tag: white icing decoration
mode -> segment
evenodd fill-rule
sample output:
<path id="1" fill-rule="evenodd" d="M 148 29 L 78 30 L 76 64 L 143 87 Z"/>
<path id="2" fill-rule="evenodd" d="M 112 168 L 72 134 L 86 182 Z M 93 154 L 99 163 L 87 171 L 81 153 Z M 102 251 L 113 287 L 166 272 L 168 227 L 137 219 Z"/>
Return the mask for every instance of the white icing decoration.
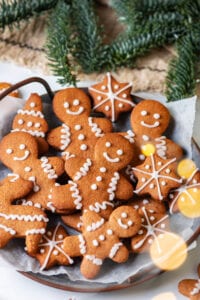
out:
<path id="1" fill-rule="evenodd" d="M 117 152 L 118 155 L 123 155 L 123 153 L 124 153 L 122 149 L 118 149 Z"/>
<path id="2" fill-rule="evenodd" d="M 25 173 L 26 172 L 30 172 L 32 169 L 32 168 L 28 166 L 24 168 Z"/>
<path id="3" fill-rule="evenodd" d="M 114 172 L 113 177 L 112 177 L 110 182 L 109 185 L 109 189 L 108 187 L 107 191 L 109 194 L 109 200 L 112 201 L 114 200 L 115 196 L 115 190 L 116 192 L 118 182 L 120 178 L 120 176 L 118 172 Z"/>
<path id="4" fill-rule="evenodd" d="M 93 264 L 98 265 L 102 265 L 103 262 L 102 259 L 98 258 L 94 255 L 86 255 L 85 258 L 93 263 Z"/>
<path id="5" fill-rule="evenodd" d="M 78 139 L 79 140 L 84 140 L 85 139 L 85 135 L 83 134 L 79 134 Z"/>
<path id="6" fill-rule="evenodd" d="M 77 124 L 78 125 L 75 125 L 74 129 L 77 131 L 81 130 L 82 126 L 81 128 L 81 125 Z"/>
<path id="7" fill-rule="evenodd" d="M 20 114 L 24 115 L 28 115 L 41 118 L 44 118 L 44 116 L 42 112 L 38 111 L 31 110 L 27 110 L 19 109 L 17 113 Z"/>
<path id="8" fill-rule="evenodd" d="M 37 105 L 33 102 L 31 102 L 30 105 L 31 108 L 33 108 Z"/>
<path id="9" fill-rule="evenodd" d="M 124 93 L 122 96 L 123 98 L 127 98 L 127 94 Z"/>
<path id="10" fill-rule="evenodd" d="M 37 128 L 40 128 L 41 124 L 38 122 L 36 123 L 35 124 L 34 126 Z"/>
<path id="11" fill-rule="evenodd" d="M 62 156 L 63 156 L 65 160 L 70 160 L 68 159 L 73 158 L 77 156 L 74 154 L 69 153 L 71 152 L 66 151 L 64 152 L 62 152 Z"/>
<path id="12" fill-rule="evenodd" d="M 159 119 L 160 118 L 160 114 L 156 113 L 152 116 L 156 119 Z"/>
<path id="13" fill-rule="evenodd" d="M 101 176 L 97 176 L 96 179 L 97 182 L 101 182 L 102 181 L 102 177 Z"/>
<path id="14" fill-rule="evenodd" d="M 20 132 L 18 131 L 23 132 L 25 132 L 31 134 L 33 136 L 40 137 L 44 138 L 45 137 L 45 133 L 43 132 L 31 130 L 28 130 L 23 128 L 21 129 L 17 128 L 13 130 L 10 131 L 13 132 Z"/>
<path id="15" fill-rule="evenodd" d="M 174 158 L 170 160 L 157 170 L 156 171 L 156 166 L 154 158 L 153 154 L 152 156 L 151 154 L 150 159 L 151 157 L 152 171 L 146 172 L 148 171 L 141 170 L 137 168 L 133 168 L 133 170 L 134 170 L 149 177 L 148 179 L 141 187 L 133 191 L 137 194 L 144 189 L 147 185 L 151 185 L 152 180 L 156 181 L 155 182 L 158 194 L 158 198 L 161 200 L 163 199 L 163 195 L 162 195 L 160 186 L 158 178 L 159 179 L 164 179 L 180 183 L 183 181 L 181 179 L 177 179 L 168 175 L 169 176 L 166 176 L 159 173 L 176 161 L 176 158 Z"/>
<path id="16" fill-rule="evenodd" d="M 99 228 L 104 224 L 105 221 L 102 217 L 100 220 L 96 222 L 92 222 L 90 226 L 89 224 L 86 229 L 88 232 L 94 231 Z"/>
<path id="17" fill-rule="evenodd" d="M 120 95 L 124 90 L 124 92 L 132 86 L 130 83 L 125 86 L 117 91 L 113 91 L 112 88 L 111 81 L 111 77 L 110 73 L 107 73 L 107 77 L 108 81 L 107 86 L 108 91 L 106 92 L 100 91 L 94 88 L 95 87 L 90 87 L 90 90 L 102 95 L 105 96 L 105 99 L 104 99 L 99 103 L 95 106 L 94 106 L 93 110 L 95 110 L 99 107 L 103 105 L 108 102 L 110 101 L 112 114 L 111 119 L 113 123 L 116 119 L 115 114 L 116 116 L 115 107 L 115 102 L 119 101 L 120 103 L 124 103 L 128 104 L 132 107 L 136 106 L 135 105 L 132 101 L 128 100 L 126 100 L 122 97 L 119 97 L 119 93 Z"/>
<path id="18" fill-rule="evenodd" d="M 36 177 L 34 176 L 30 176 L 28 179 L 28 180 L 33 182 L 34 184 L 33 190 L 34 192 L 38 192 L 40 189 L 41 188 L 37 185 L 36 181 Z"/>
<path id="19" fill-rule="evenodd" d="M 86 144 L 82 144 L 80 147 L 80 149 L 84 151 L 88 149 L 86 148 L 88 148 Z"/>
<path id="20" fill-rule="evenodd" d="M 93 240 L 92 242 L 95 247 L 99 246 L 99 242 L 97 240 Z"/>
<path id="21" fill-rule="evenodd" d="M 20 157 L 14 156 L 13 160 L 16 161 L 22 161 L 27 159 L 30 153 L 30 151 L 29 150 L 25 150 L 24 153 L 24 155 Z"/>
<path id="22" fill-rule="evenodd" d="M 54 250 L 53 253 L 53 255 L 57 256 L 59 254 L 58 250 Z"/>
<path id="23" fill-rule="evenodd" d="M 114 89 L 118 89 L 119 87 L 118 83 L 117 85 L 116 83 L 114 86 Z"/>
<path id="24" fill-rule="evenodd" d="M 118 106 L 120 108 L 121 108 L 125 105 L 123 103 L 119 103 Z"/>
<path id="25" fill-rule="evenodd" d="M 103 152 L 103 157 L 108 161 L 112 163 L 116 163 L 120 161 L 120 158 L 116 157 L 117 158 L 111 158 L 107 152 Z"/>
<path id="26" fill-rule="evenodd" d="M 47 241 L 43 243 L 43 242 L 38 245 L 38 247 L 47 247 L 49 248 L 46 254 L 46 257 L 43 264 L 40 269 L 40 270 L 44 270 L 45 269 L 47 265 L 51 255 L 53 251 L 57 250 L 59 254 L 60 253 L 63 254 L 70 264 L 74 263 L 73 262 L 73 261 L 66 252 L 64 252 L 62 248 L 58 245 L 62 243 L 63 243 L 64 240 L 62 240 L 56 241 L 56 236 L 58 229 L 60 226 L 60 224 L 58 223 L 54 231 L 51 239 L 48 238 L 46 234 L 45 236 L 44 234 L 43 239 Z"/>
<path id="27" fill-rule="evenodd" d="M 0 224 L 0 229 L 2 229 L 7 232 L 11 234 L 11 235 L 15 235 L 16 233 L 16 232 L 13 228 L 9 227 L 5 226 L 7 225 Z"/>
<path id="28" fill-rule="evenodd" d="M 140 208 L 142 209 L 145 219 L 142 223 L 146 220 L 147 225 L 143 224 L 141 225 L 142 227 L 146 229 L 146 233 L 143 239 L 142 239 L 134 245 L 134 249 L 138 249 L 143 246 L 146 240 L 151 236 L 154 238 L 157 246 L 158 252 L 161 253 L 161 249 L 158 241 L 156 233 L 160 234 L 161 233 L 167 233 L 172 235 L 173 237 L 174 235 L 174 234 L 163 229 L 157 227 L 159 226 L 161 227 L 163 223 L 168 217 L 168 215 L 166 215 L 153 224 L 150 219 L 151 218 L 149 218 L 145 207 Z"/>
<path id="29" fill-rule="evenodd" d="M 21 125 L 25 122 L 24 121 L 23 119 L 19 119 L 18 122 L 19 125 Z"/>
<path id="30" fill-rule="evenodd" d="M 66 103 L 65 101 L 63 105 L 64 107 L 65 108 L 69 108 L 69 104 L 66 100 Z"/>
<path id="31" fill-rule="evenodd" d="M 127 218 L 127 216 L 128 216 L 126 212 L 123 212 L 121 215 L 122 218 Z"/>
<path id="32" fill-rule="evenodd" d="M 191 296 L 197 295 L 200 291 L 200 280 L 199 278 L 197 282 L 196 282 L 194 287 L 190 293 Z"/>
<path id="33" fill-rule="evenodd" d="M 109 111 L 110 110 L 110 106 L 106 105 L 105 107 L 105 111 Z"/>
<path id="34" fill-rule="evenodd" d="M 11 177 L 13 178 L 9 180 L 11 181 L 9 182 L 16 182 L 19 178 L 20 176 L 18 174 L 12 173 L 10 173 L 6 176 Z"/>
<path id="35" fill-rule="evenodd" d="M 6 149 L 6 153 L 9 154 L 13 153 L 13 150 L 11 148 L 7 148 L 9 149 Z"/>
<path id="36" fill-rule="evenodd" d="M 75 116 L 79 115 L 84 111 L 84 107 L 80 106 L 78 110 L 76 111 L 72 111 L 69 109 L 66 110 L 67 114 Z"/>
<path id="37" fill-rule="evenodd" d="M 103 234 L 99 236 L 99 240 L 104 241 L 105 240 L 105 236 Z"/>
<path id="38" fill-rule="evenodd" d="M 143 110 L 142 112 L 141 110 L 141 115 L 144 116 L 148 115 L 147 114 L 147 111 Z"/>
<path id="39" fill-rule="evenodd" d="M 103 134 L 101 127 L 100 129 L 98 126 L 99 125 L 93 122 L 93 118 L 91 117 L 88 118 L 88 123 L 91 128 L 91 131 L 94 132 L 96 137 L 100 137 L 104 136 L 104 132 Z"/>
<path id="40" fill-rule="evenodd" d="M 78 235 L 79 240 L 80 244 L 79 243 L 80 252 L 83 256 L 86 252 L 86 243 L 84 238 L 83 235 Z"/>
<path id="41" fill-rule="evenodd" d="M 186 181 L 185 183 L 178 188 L 176 189 L 171 190 L 170 195 L 169 195 L 172 200 L 173 198 L 173 200 L 170 206 L 170 211 L 169 209 L 170 214 L 173 214 L 173 209 L 177 201 L 181 194 L 186 195 L 191 200 L 191 204 L 195 205 L 196 201 L 192 196 L 191 193 L 188 192 L 188 189 L 191 189 L 199 187 L 200 189 L 200 183 L 195 182 L 195 183 L 192 182 L 193 178 L 199 170 L 197 169 L 195 169 L 191 175 Z M 176 193 L 178 194 L 174 197 L 171 196 L 175 196 L 172 194 L 176 194 Z M 191 182 L 193 183 L 190 183 Z"/>
<path id="42" fill-rule="evenodd" d="M 94 212 L 98 213 L 102 210 L 106 210 L 108 206 L 114 207 L 114 204 L 107 201 L 103 201 L 102 203 L 98 202 L 93 203 L 95 204 L 89 205 L 89 210 L 92 211 L 96 211 Z"/>
<path id="43" fill-rule="evenodd" d="M 112 229 L 108 229 L 107 232 L 108 235 L 112 235 L 113 233 Z"/>
<path id="44" fill-rule="evenodd" d="M 164 159 L 168 158 L 166 156 L 167 147 L 166 144 L 166 137 L 164 136 L 160 136 L 162 137 L 155 138 L 156 146 L 157 151 L 156 151 L 158 155 L 159 156 Z"/>
<path id="45" fill-rule="evenodd" d="M 42 236 L 45 232 L 45 229 L 43 228 L 41 229 L 35 229 L 27 230 L 25 234 L 27 235 L 25 236 L 37 234 L 42 234 Z"/>
<path id="46" fill-rule="evenodd" d="M 132 130 L 128 130 L 127 133 L 128 134 L 124 136 L 125 138 L 129 140 L 129 142 L 133 144 L 135 142 L 134 139 L 135 135 L 133 131 Z"/>
<path id="47" fill-rule="evenodd" d="M 124 229 L 127 229 L 133 225 L 133 223 L 130 219 L 127 223 L 128 224 L 125 224 L 121 221 L 123 220 L 119 218 L 117 221 L 120 227 Z M 123 215 L 122 217 L 124 218 Z"/>
<path id="48" fill-rule="evenodd" d="M 154 124 L 148 124 L 142 120 L 140 123 L 142 126 L 149 128 L 155 128 L 159 126 L 160 124 L 160 122 L 158 121 L 154 122 Z"/>
<path id="49" fill-rule="evenodd" d="M 36 221 L 40 222 L 43 221 L 47 223 L 49 220 L 49 219 L 42 215 L 26 215 L 20 214 L 22 215 L 16 214 L 9 214 L 1 213 L 0 211 L 0 217 L 1 217 L 7 220 L 15 220 L 28 222 L 32 222 Z"/>
<path id="50" fill-rule="evenodd" d="M 92 184 L 91 186 L 91 190 L 97 190 L 98 188 L 96 184 Z"/>
<path id="51" fill-rule="evenodd" d="M 97 100 L 101 100 L 103 98 L 101 96 L 97 96 Z"/>
<path id="52" fill-rule="evenodd" d="M 73 192 L 72 195 L 73 198 L 75 199 L 74 202 L 75 205 L 77 210 L 80 210 L 82 207 L 82 202 L 81 204 L 82 198 L 79 193 L 78 185 L 74 182 L 70 180 L 69 179 L 68 184 L 70 184 L 71 185 L 70 190 L 71 191 Z"/>
<path id="53" fill-rule="evenodd" d="M 100 170 L 101 173 L 104 173 L 108 170 L 104 167 L 101 167 Z"/>
<path id="54" fill-rule="evenodd" d="M 48 203 L 47 201 L 47 208 L 50 209 L 53 213 L 57 210 L 56 209 L 53 204 L 53 203 L 49 201 Z"/>
<path id="55" fill-rule="evenodd" d="M 60 143 L 61 143 L 60 150 L 62 150 L 62 151 L 66 149 L 69 145 L 71 142 L 71 138 L 70 140 L 71 134 L 70 129 L 66 124 L 62 124 L 61 134 L 61 138 Z"/>
<path id="56" fill-rule="evenodd" d="M 141 160 L 145 160 L 145 155 L 141 154 L 139 156 L 140 161 Z"/>
<path id="57" fill-rule="evenodd" d="M 30 127 L 34 126 L 33 125 L 33 122 L 29 121 L 28 123 L 27 121 L 27 126 Z"/>
<path id="58" fill-rule="evenodd" d="M 77 181 L 81 179 L 82 177 L 86 176 L 89 171 L 91 166 L 92 166 L 92 161 L 88 158 L 87 158 L 85 163 L 84 163 L 82 167 L 80 167 L 80 170 L 76 172 L 76 174 L 74 176 L 74 180 Z"/>
<path id="59" fill-rule="evenodd" d="M 19 149 L 23 150 L 27 147 L 26 146 L 25 144 L 20 144 Z"/>
<path id="60" fill-rule="evenodd" d="M 47 157 L 43 157 L 40 159 L 42 163 L 41 162 L 41 166 L 44 172 L 48 174 L 49 175 L 47 175 L 49 179 L 54 179 L 58 177 L 56 173 L 51 164 L 48 163 L 49 161 Z"/>
<path id="61" fill-rule="evenodd" d="M 81 102 L 77 99 L 76 98 L 73 102 L 74 107 L 75 106 L 78 106 L 80 103 Z"/>
<path id="62" fill-rule="evenodd" d="M 142 135 L 142 139 L 145 141 L 149 141 L 150 140 L 149 136 L 145 135 Z"/>
<path id="63" fill-rule="evenodd" d="M 121 246 L 123 246 L 123 245 L 120 241 L 119 243 L 115 243 L 112 247 L 109 254 L 109 258 L 113 259 L 117 253 Z"/>
<path id="64" fill-rule="evenodd" d="M 106 142 L 105 145 L 107 148 L 111 147 L 111 143 L 110 142 Z"/>

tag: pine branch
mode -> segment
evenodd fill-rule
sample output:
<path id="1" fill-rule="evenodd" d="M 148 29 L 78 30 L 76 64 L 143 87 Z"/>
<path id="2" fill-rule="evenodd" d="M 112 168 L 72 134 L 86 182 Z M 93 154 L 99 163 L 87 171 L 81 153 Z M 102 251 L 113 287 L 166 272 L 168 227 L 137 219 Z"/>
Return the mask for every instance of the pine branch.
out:
<path id="1" fill-rule="evenodd" d="M 169 71 L 167 77 L 167 87 L 166 94 L 168 101 L 173 101 L 184 98 L 194 95 L 196 82 L 195 77 L 195 72 L 197 57 L 195 53 L 195 48 L 192 42 L 190 34 L 188 34 L 177 41 L 177 49 L 178 57 L 172 60 L 169 67 Z"/>
<path id="2" fill-rule="evenodd" d="M 6 25 L 10 25 L 13 23 L 17 23 L 18 25 L 21 20 L 26 20 L 36 14 L 40 14 L 44 11 L 50 9 L 56 5 L 57 0 L 36 0 L 32 1 L 20 0 L 12 0 L 11 2 L 5 1 L 7 0 L 2 0 L 2 1 L 0 5 L 0 28 L 4 29 Z"/>
<path id="3" fill-rule="evenodd" d="M 139 0 L 133 0 L 135 4 L 135 10 L 143 12 L 146 14 L 148 14 L 156 11 L 159 12 L 167 12 L 177 10 L 177 8 L 181 8 L 188 0 L 143 0 L 137 1 Z M 119 1 L 121 0 L 117 0 Z"/>
<path id="4" fill-rule="evenodd" d="M 85 73 L 88 73 L 96 71 L 101 71 L 102 65 L 106 59 L 107 46 L 104 46 L 102 41 L 103 27 L 98 24 L 98 20 L 95 13 L 94 5 L 92 0 L 72 0 L 73 17 L 74 25 L 76 33 L 76 50 L 75 55 L 77 62 L 81 65 L 82 69 Z"/>
<path id="5" fill-rule="evenodd" d="M 59 0 L 53 12 L 49 17 L 48 24 L 48 34 L 46 48 L 48 57 L 51 63 L 49 64 L 53 71 L 55 76 L 58 76 L 58 82 L 62 84 L 67 84 L 65 83 L 76 85 L 76 78 L 74 74 L 74 69 L 71 64 L 69 57 L 73 51 L 74 47 L 74 43 L 73 34 L 71 26 L 71 20 L 72 10 L 70 5 L 66 4 L 64 0 Z"/>

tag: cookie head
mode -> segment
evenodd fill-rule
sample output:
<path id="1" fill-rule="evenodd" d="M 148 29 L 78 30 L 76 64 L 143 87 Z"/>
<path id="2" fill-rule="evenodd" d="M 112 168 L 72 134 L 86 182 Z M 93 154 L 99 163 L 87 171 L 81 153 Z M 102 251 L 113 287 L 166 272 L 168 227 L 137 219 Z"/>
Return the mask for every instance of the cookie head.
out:
<path id="1" fill-rule="evenodd" d="M 14 132 L 5 136 L 2 140 L 0 144 L 0 158 L 3 163 L 8 167 L 12 169 L 13 169 L 14 165 L 18 164 L 27 163 L 27 160 L 32 159 L 32 157 L 37 158 L 38 152 L 38 146 L 36 141 L 34 137 L 33 138 L 30 134 L 23 132 Z"/>
<path id="2" fill-rule="evenodd" d="M 133 207 L 127 206 L 122 206 L 117 208 L 116 208 L 112 213 L 109 219 L 109 222 L 110 226 L 116 234 L 120 237 L 125 237 L 123 238 L 134 236 L 140 228 L 141 226 L 141 219 L 138 213 Z"/>
<path id="3" fill-rule="evenodd" d="M 69 88 L 62 90 L 57 93 L 56 94 L 53 100 L 53 108 L 55 113 L 59 119 L 63 122 L 70 118 L 78 118 L 85 114 L 89 116 L 91 108 L 90 101 L 89 97 L 81 90 L 77 88 Z"/>
<path id="4" fill-rule="evenodd" d="M 133 130 L 136 134 L 150 135 L 151 137 L 155 137 L 159 136 L 165 131 L 168 126 L 170 118 L 170 116 L 169 112 L 165 106 L 159 102 L 154 100 L 145 100 L 137 104 L 131 114 L 131 123 Z"/>
<path id="5" fill-rule="evenodd" d="M 104 135 L 104 137 L 100 138 L 96 144 L 95 149 L 95 158 L 99 164 L 110 169 L 117 170 L 121 169 L 127 165 L 133 158 L 133 152 L 132 147 L 129 141 L 123 137 L 116 133 L 109 133 Z"/>

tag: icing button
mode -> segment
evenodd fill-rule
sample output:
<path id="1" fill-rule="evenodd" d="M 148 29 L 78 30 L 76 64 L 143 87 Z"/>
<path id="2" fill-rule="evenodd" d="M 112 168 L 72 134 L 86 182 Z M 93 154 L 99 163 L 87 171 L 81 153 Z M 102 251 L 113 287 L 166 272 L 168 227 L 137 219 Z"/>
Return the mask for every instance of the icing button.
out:
<path id="1" fill-rule="evenodd" d="M 81 150 L 84 151 L 88 149 L 86 148 L 88 148 L 86 144 L 82 144 L 80 147 Z"/>
<path id="2" fill-rule="evenodd" d="M 104 173 L 108 170 L 104 167 L 101 167 L 100 170 L 101 173 Z"/>
<path id="3" fill-rule="evenodd" d="M 91 187 L 92 190 L 97 190 L 97 185 L 96 184 L 92 184 Z"/>

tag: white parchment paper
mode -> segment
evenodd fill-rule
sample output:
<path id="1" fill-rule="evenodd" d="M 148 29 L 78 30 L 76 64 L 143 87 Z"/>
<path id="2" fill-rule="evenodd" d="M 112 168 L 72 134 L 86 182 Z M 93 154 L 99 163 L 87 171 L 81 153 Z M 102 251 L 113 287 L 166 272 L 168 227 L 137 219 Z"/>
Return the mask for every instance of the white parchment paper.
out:
<path id="1" fill-rule="evenodd" d="M 187 156 L 192 157 L 191 139 L 193 131 L 195 117 L 196 97 L 191 98 L 166 104 L 164 96 L 144 93 L 140 93 L 136 95 L 148 99 L 155 99 L 160 101 L 166 105 L 171 113 L 172 119 L 167 135 L 170 138 L 183 147 L 187 153 Z M 131 254 L 129 260 L 125 263 L 123 265 L 115 263 L 109 260 L 105 261 L 99 276 L 91 281 L 105 284 L 108 283 L 122 283 L 129 277 L 134 275 L 149 267 L 153 266 L 152 262 L 148 254 L 143 254 L 135 255 Z M 15 269 L 28 272 L 29 271 L 36 273 L 40 272 L 40 267 L 38 261 L 27 255 L 24 250 L 24 240 L 12 240 L 5 248 L 0 250 L 0 264 L 6 264 Z M 10 131 L 13 118 L 19 108 L 21 108 L 24 104 L 24 100 L 15 98 L 14 100 L 9 97 L 0 102 L 0 110 L 1 114 L 0 125 L 0 138 Z M 193 226 L 194 220 L 186 218 L 180 214 L 170 216 L 170 224 L 172 231 L 182 236 L 186 240 L 193 235 Z M 80 262 L 75 265 L 76 266 L 56 267 L 47 271 L 41 272 L 46 275 L 51 275 L 66 274 L 71 281 L 75 281 L 79 280 L 83 281 L 87 281 L 81 274 L 79 270 Z M 50 104 L 45 104 L 45 112 L 47 119 L 52 121 L 54 119 Z M 0 163 L 0 180 L 8 173 L 8 170 Z M 129 129 L 129 123 L 126 123 L 122 129 L 122 131 Z"/>

